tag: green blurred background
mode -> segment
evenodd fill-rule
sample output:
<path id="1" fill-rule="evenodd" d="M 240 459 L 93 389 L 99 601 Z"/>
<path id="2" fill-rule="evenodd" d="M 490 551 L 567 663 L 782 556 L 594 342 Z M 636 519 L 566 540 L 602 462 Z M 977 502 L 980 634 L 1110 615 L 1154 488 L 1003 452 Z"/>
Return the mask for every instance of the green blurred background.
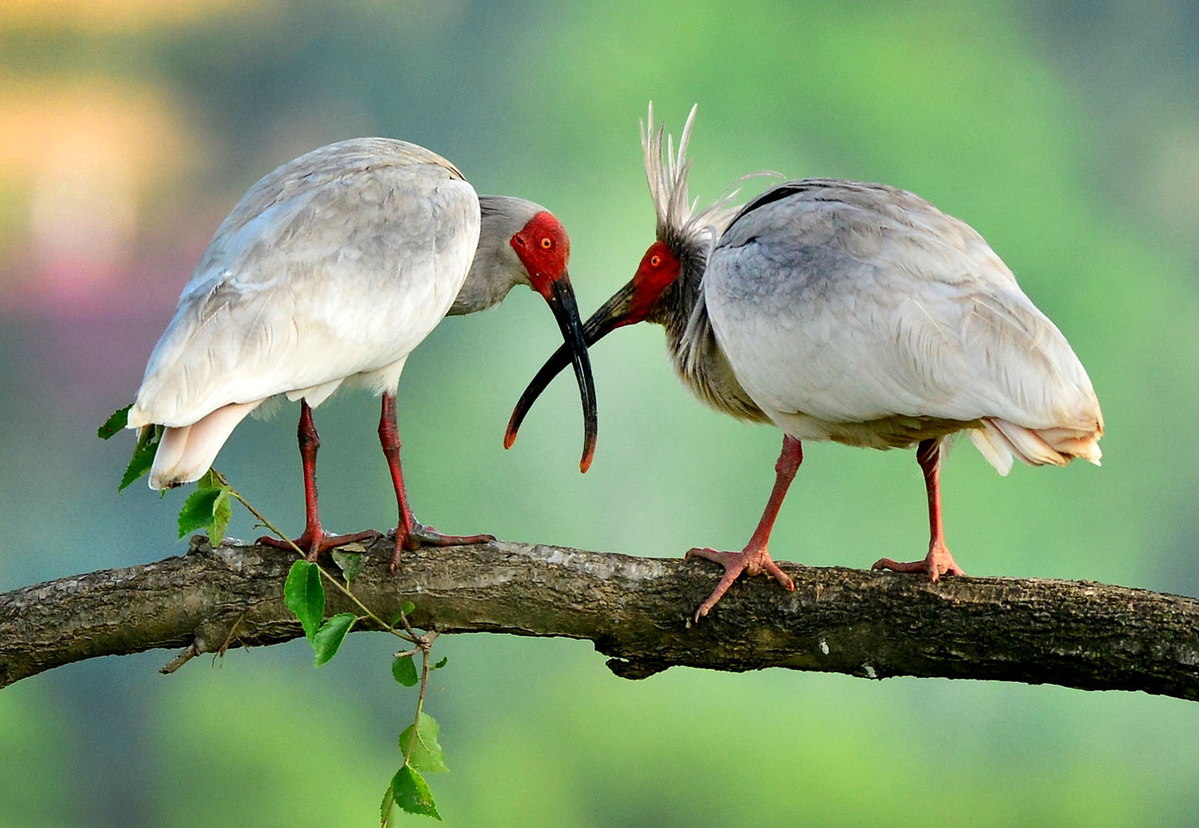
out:
<path id="1" fill-rule="evenodd" d="M 173 524 L 182 493 L 159 499 L 141 486 L 115 494 L 129 445 L 98 442 L 94 426 L 133 396 L 147 357 L 212 231 L 244 189 L 275 166 L 317 145 L 364 134 L 405 137 L 452 158 L 481 192 L 517 194 L 550 206 L 573 233 L 572 278 L 585 315 L 627 280 L 654 231 L 636 131 L 648 100 L 673 131 L 698 101 L 692 192 L 705 200 L 753 169 L 882 181 L 914 190 L 980 229 L 1073 344 L 1089 369 L 1106 412 L 1105 465 L 995 473 L 964 443 L 944 472 L 948 541 L 970 574 L 1092 579 L 1196 596 L 1197 442 L 1190 434 L 1199 338 L 1199 7 L 1190 2 L 753 3 L 701 2 L 285 2 L 5 0 L 0 18 L 0 589 L 182 553 Z M 899 679 L 882 682 L 775 671 L 732 676 L 677 669 L 638 683 L 613 678 L 587 643 L 481 636 L 445 639 L 428 710 L 440 719 L 451 773 L 430 779 L 448 825 L 1194 824 L 1199 807 L 1199 707 L 1173 699 L 1014 685 Z M 171 678 L 156 674 L 168 652 L 77 664 L 20 683 L 0 694 L 0 825 L 369 825 L 399 755 L 394 742 L 415 701 L 389 678 L 389 639 L 356 634 L 333 664 L 315 671 L 305 643 L 199 659 Z M 539 298 L 523 289 L 496 311 L 444 322 L 411 359 L 399 392 L 406 470 L 417 516 L 443 530 L 668 557 L 697 544 L 740 548 L 753 528 L 770 485 L 779 432 L 740 424 L 701 407 L 672 377 L 658 329 L 641 326 L 606 339 L 593 353 L 601 415 L 600 451 L 590 474 L 576 472 L 581 426 L 572 383 L 555 382 L 509 453 L 499 443 L 513 401 L 558 338 Z M 864 567 L 880 556 L 920 557 L 927 538 L 922 486 L 912 455 L 813 444 L 771 541 L 777 559 Z M 321 408 L 323 516 L 337 530 L 391 526 L 394 507 L 374 434 L 376 403 L 349 393 Z M 298 532 L 302 509 L 293 407 L 271 422 L 247 421 L 221 453 L 220 468 L 273 519 Z M 256 534 L 239 514 L 233 534 Z"/>

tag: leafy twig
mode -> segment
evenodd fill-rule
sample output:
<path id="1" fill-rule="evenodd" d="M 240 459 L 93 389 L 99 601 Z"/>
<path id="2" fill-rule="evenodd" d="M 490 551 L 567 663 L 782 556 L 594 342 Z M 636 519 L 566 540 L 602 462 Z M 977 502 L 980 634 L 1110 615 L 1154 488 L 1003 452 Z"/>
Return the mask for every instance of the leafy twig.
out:
<path id="1" fill-rule="evenodd" d="M 335 550 L 334 559 L 345 581 L 308 559 L 304 551 L 247 500 L 215 469 L 208 470 L 181 508 L 178 521 L 180 537 L 198 529 L 205 529 L 213 546 L 220 545 L 231 518 L 230 498 L 238 501 L 268 530 L 288 544 L 299 556 L 290 569 L 284 585 L 284 601 L 297 617 L 314 651 L 314 662 L 317 668 L 332 659 L 359 618 L 367 618 L 379 628 L 415 645 L 414 649 L 394 656 L 392 671 L 396 681 L 406 686 L 420 683 L 413 723 L 400 734 L 399 743 L 404 761 L 387 788 L 381 807 L 381 825 L 390 825 L 396 804 L 408 812 L 441 818 L 422 772 L 448 772 L 438 739 L 440 726 L 424 709 L 430 671 L 444 667 L 446 660 L 430 665 L 431 648 L 438 635 L 437 631 L 416 632 L 407 617 L 416 607 L 409 601 L 402 606 L 399 619 L 403 632 L 371 610 L 353 592 L 350 585 L 362 569 L 362 554 Z M 124 473 L 119 490 L 123 490 L 150 469 L 162 429 L 148 426 L 139 433 L 133 456 Z M 325 620 L 325 580 L 346 597 L 361 613 L 341 612 Z M 127 427 L 129 406 L 114 413 L 98 430 L 98 436 L 107 440 Z M 193 644 L 162 670 L 171 673 L 199 652 Z M 238 623 L 234 623 L 218 654 L 225 653 Z M 423 659 L 418 680 L 412 658 L 419 651 Z"/>
<path id="2" fill-rule="evenodd" d="M 418 636 L 417 648 L 411 651 L 396 654 L 393 663 L 393 676 L 402 684 L 409 686 L 417 682 L 411 658 L 419 651 L 422 657 L 418 696 L 413 722 L 400 734 L 399 743 L 404 761 L 385 792 L 381 807 L 381 826 L 391 826 L 395 804 L 408 812 L 426 815 L 441 819 L 429 788 L 422 772 L 448 772 L 443 750 L 439 743 L 439 725 L 433 717 L 424 712 L 429 676 L 432 671 L 444 666 L 446 660 L 431 665 L 430 660 L 432 647 L 438 635 L 434 630 Z M 406 618 L 412 607 L 409 602 L 401 612 L 401 621 L 408 632 L 416 635 Z"/>

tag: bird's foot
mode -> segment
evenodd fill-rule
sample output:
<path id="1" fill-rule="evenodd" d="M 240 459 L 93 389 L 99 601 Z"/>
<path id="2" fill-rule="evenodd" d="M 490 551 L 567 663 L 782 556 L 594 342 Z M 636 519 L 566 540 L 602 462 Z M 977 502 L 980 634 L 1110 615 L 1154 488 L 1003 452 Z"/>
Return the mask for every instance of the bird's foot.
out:
<path id="1" fill-rule="evenodd" d="M 314 531 L 306 530 L 301 536 L 293 540 L 280 539 L 272 536 L 259 537 L 257 544 L 283 549 L 293 549 L 297 547 L 305 553 L 306 560 L 314 562 L 327 551 L 350 543 L 374 540 L 382 536 L 382 533 L 375 530 L 366 530 L 355 533 L 339 535 L 332 535 L 321 530 Z"/>
<path id="2" fill-rule="evenodd" d="M 964 571 L 957 565 L 948 549 L 943 543 L 936 542 L 932 544 L 925 559 L 912 562 L 898 562 L 888 558 L 884 558 L 877 561 L 871 566 L 871 570 L 890 570 L 903 573 L 920 573 L 927 574 L 931 582 L 937 582 L 941 576 L 965 576 Z"/>
<path id="3" fill-rule="evenodd" d="M 416 550 L 423 546 L 435 546 L 440 547 L 489 543 L 495 541 L 495 537 L 489 534 L 481 534 L 465 536 L 446 535 L 438 532 L 431 526 L 426 526 L 414 521 L 406 532 L 403 525 L 399 526 L 392 535 L 394 542 L 393 553 L 390 569 L 392 575 L 396 572 L 404 550 Z"/>
<path id="4" fill-rule="evenodd" d="M 736 579 L 743 573 L 748 575 L 769 574 L 787 590 L 794 590 L 794 584 L 791 578 L 778 567 L 765 549 L 747 549 L 741 552 L 721 551 L 708 548 L 692 548 L 686 553 L 685 558 L 700 558 L 715 562 L 723 566 L 726 571 L 709 597 L 699 606 L 693 617 L 694 622 L 705 616 L 721 599 Z"/>

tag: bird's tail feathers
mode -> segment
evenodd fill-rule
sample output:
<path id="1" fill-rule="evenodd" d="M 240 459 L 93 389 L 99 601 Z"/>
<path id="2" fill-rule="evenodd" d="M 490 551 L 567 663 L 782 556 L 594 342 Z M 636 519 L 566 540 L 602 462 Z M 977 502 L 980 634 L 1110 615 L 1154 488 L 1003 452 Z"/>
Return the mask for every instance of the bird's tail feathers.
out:
<path id="1" fill-rule="evenodd" d="M 1034 429 L 1021 426 L 999 418 L 984 418 L 981 428 L 971 430 L 970 435 L 976 447 L 1001 475 L 1006 475 L 1011 468 L 1014 457 L 1029 465 L 1065 465 L 1077 456 L 1099 466 L 1102 453 L 1097 443 L 1103 429 L 1087 431 L 1071 428 L 1054 428 Z"/>
<path id="2" fill-rule="evenodd" d="M 1102 434 L 1102 428 L 1099 427 L 1092 431 L 1080 431 L 1076 429 L 1060 428 L 1041 429 L 1036 433 L 1052 447 L 1066 456 L 1068 460 L 1077 457 L 1085 460 L 1097 466 L 1101 465 L 1102 452 L 1098 445 L 1099 438 Z"/>
<path id="3" fill-rule="evenodd" d="M 250 403 L 226 405 L 212 412 L 191 425 L 165 428 L 150 471 L 149 487 L 156 490 L 170 488 L 199 479 L 211 466 L 217 454 L 235 427 L 258 405 L 258 401 Z"/>
<path id="4" fill-rule="evenodd" d="M 985 427 L 969 429 L 969 435 L 976 448 L 1001 476 L 1005 476 L 1010 472 L 1013 462 L 1013 454 L 1006 440 Z"/>

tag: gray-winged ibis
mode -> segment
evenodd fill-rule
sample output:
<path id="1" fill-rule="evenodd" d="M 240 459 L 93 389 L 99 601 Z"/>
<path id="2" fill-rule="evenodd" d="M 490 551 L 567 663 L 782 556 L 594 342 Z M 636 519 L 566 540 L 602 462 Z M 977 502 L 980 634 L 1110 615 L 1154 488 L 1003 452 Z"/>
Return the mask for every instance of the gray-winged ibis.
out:
<path id="1" fill-rule="evenodd" d="M 500 302 L 515 284 L 529 285 L 546 299 L 558 322 L 577 375 L 587 428 L 581 468 L 586 469 L 594 447 L 595 405 L 591 371 L 568 271 L 569 239 L 563 225 L 544 207 L 515 197 L 479 196 L 451 162 L 424 148 L 398 140 L 364 137 L 319 148 L 279 167 L 252 186 L 216 231 L 151 357 L 128 419 L 129 427 L 165 426 L 149 477 L 150 488 L 161 489 L 196 480 L 204 474 L 239 421 L 265 401 L 279 395 L 302 404 L 298 431 L 306 502 L 306 527 L 296 542 L 313 559 L 323 550 L 376 532 L 330 537 L 322 528 L 318 512 L 315 467 L 319 442 L 311 411 L 343 385 L 364 386 L 383 397 L 378 434 L 392 476 L 399 512 L 392 567 L 405 547 L 487 541 L 490 535 L 458 537 L 439 534 L 415 521 L 403 486 L 395 412 L 396 389 L 406 359 L 446 314 L 469 314 Z"/>
<path id="2" fill-rule="evenodd" d="M 947 437 L 963 430 L 1001 475 L 1009 472 L 1014 457 L 1032 465 L 1062 465 L 1077 457 L 1099 464 L 1103 417 L 1086 371 L 1059 330 L 1022 292 L 1011 272 L 976 231 L 912 193 L 884 185 L 832 179 L 794 180 L 772 187 L 733 213 L 726 198 L 700 211 L 688 200 L 686 152 L 696 109 L 691 110 L 676 151 L 654 126 L 652 106 L 642 132 L 646 172 L 657 216 L 657 240 L 647 249 L 632 279 L 584 324 L 588 345 L 617 328 L 645 320 L 665 327 L 668 350 L 679 378 L 705 403 L 741 420 L 773 423 L 785 432 L 773 489 L 755 533 L 740 553 L 696 548 L 686 554 L 722 564 L 725 574 L 694 616 L 706 615 L 741 573 L 768 573 L 789 590 L 794 585 L 768 555 L 767 542 L 782 500 L 802 460 L 802 440 L 830 440 L 853 446 L 886 449 L 915 446 L 927 493 L 931 537 L 926 557 L 912 563 L 878 560 L 872 568 L 925 573 L 932 579 L 963 574 L 944 543 L 938 473 Z M 526 412 L 551 378 L 566 364 L 567 352 L 561 348 L 534 378 L 512 414 L 505 441 L 510 445 Z"/>

